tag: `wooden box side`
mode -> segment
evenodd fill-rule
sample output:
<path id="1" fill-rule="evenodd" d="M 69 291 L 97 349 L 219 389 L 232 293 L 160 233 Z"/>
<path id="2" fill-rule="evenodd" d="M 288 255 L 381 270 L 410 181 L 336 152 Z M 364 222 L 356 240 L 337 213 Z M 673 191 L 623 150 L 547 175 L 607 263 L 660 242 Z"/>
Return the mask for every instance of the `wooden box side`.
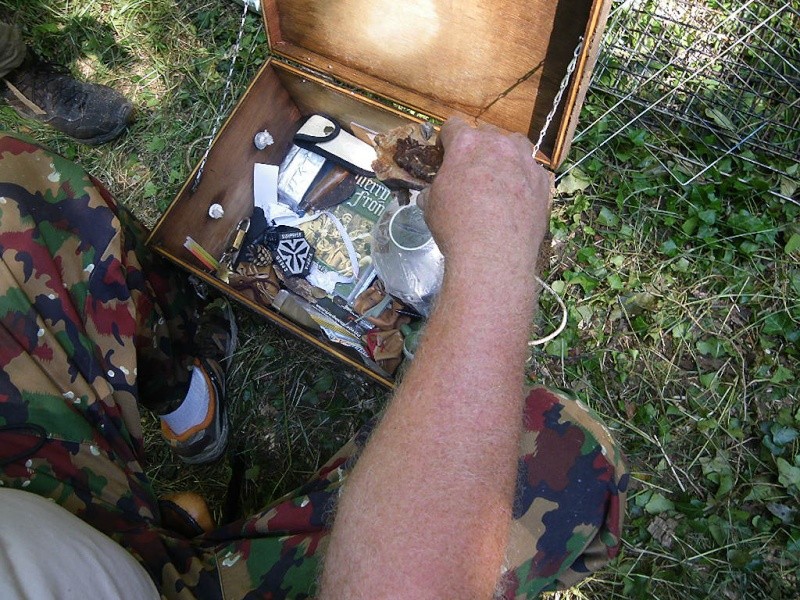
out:
<path id="1" fill-rule="evenodd" d="M 189 235 L 217 259 L 222 255 L 238 222 L 251 214 L 253 207 L 253 168 L 256 163 L 280 165 L 303 116 L 320 112 L 330 115 L 347 127 L 352 121 L 379 132 L 409 121 L 408 115 L 342 89 L 325 80 L 309 76 L 301 70 L 269 60 L 253 81 L 215 139 L 197 186 L 194 186 L 199 164 L 149 236 L 148 243 L 155 251 L 231 297 L 253 309 L 284 329 L 304 339 L 348 365 L 366 374 L 383 385 L 392 387 L 393 380 L 367 367 L 354 352 L 331 343 L 287 319 L 269 307 L 262 306 L 232 288 L 204 269 L 182 244 Z M 262 151 L 253 144 L 254 135 L 261 130 L 268 130 L 276 142 Z M 219 203 L 225 209 L 222 219 L 212 219 L 208 214 L 209 205 Z"/>
<path id="2" fill-rule="evenodd" d="M 186 264 L 194 264 L 194 257 L 182 246 L 189 235 L 217 258 L 221 256 L 232 233 L 241 219 L 251 215 L 253 204 L 253 167 L 254 163 L 280 164 L 290 145 L 301 115 L 299 110 L 274 73 L 269 60 L 254 79 L 216 137 L 196 187 L 197 174 L 203 162 L 197 166 L 151 234 L 148 243 L 177 258 Z M 276 142 L 261 152 L 253 143 L 255 132 L 268 130 Z M 212 219 L 208 213 L 209 207 L 216 203 L 224 208 L 224 216 L 220 219 Z"/>
<path id="3" fill-rule="evenodd" d="M 570 150 L 583 104 L 591 82 L 592 74 L 600 53 L 601 45 L 611 6 L 610 2 L 596 2 L 593 6 L 584 36 L 584 47 L 579 58 L 575 72 L 565 100 L 563 104 L 565 113 L 557 117 L 555 121 L 559 124 L 555 145 L 552 152 L 550 165 L 553 170 L 557 169 L 565 159 Z"/>

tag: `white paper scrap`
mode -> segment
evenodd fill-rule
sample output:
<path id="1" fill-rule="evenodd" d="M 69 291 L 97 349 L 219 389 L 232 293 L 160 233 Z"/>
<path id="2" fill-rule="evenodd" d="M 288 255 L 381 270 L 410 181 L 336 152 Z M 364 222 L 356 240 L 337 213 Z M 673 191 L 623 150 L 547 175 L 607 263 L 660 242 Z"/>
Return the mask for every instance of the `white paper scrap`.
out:
<path id="1" fill-rule="evenodd" d="M 254 168 L 254 192 L 255 206 L 262 208 L 268 223 L 274 221 L 275 225 L 286 225 L 296 227 L 301 224 L 319 217 L 324 213 L 310 214 L 300 217 L 287 206 L 278 200 L 278 166 L 255 163 Z"/>
<path id="2" fill-rule="evenodd" d="M 277 203 L 279 166 L 275 165 L 271 165 L 259 163 L 254 163 L 254 196 L 255 206 L 262 208 L 269 221 L 270 207 Z"/>

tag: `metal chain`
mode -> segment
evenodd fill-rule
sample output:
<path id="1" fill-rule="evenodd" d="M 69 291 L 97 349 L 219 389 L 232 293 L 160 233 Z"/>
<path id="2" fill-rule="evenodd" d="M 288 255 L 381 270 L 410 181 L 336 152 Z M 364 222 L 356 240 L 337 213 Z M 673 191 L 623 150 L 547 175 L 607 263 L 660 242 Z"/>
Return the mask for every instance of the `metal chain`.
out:
<path id="1" fill-rule="evenodd" d="M 553 105 L 551 110 L 547 116 L 541 130 L 537 141 L 533 148 L 532 154 L 535 160 L 546 134 L 554 118 L 570 79 L 576 68 L 578 59 L 583 46 L 584 37 L 581 36 L 574 51 L 572 59 L 568 65 L 566 73 L 561 82 L 560 87 L 554 99 Z"/>
<path id="2" fill-rule="evenodd" d="M 194 181 L 191 188 L 191 193 L 195 192 L 199 184 L 215 138 L 223 117 L 223 110 L 226 104 L 232 83 L 234 67 L 240 53 L 248 9 L 248 1 L 243 2 L 243 10 L 236 43 L 233 47 L 231 62 L 226 80 L 222 98 L 217 111 L 217 116 L 210 136 L 209 141 L 202 158 Z"/>

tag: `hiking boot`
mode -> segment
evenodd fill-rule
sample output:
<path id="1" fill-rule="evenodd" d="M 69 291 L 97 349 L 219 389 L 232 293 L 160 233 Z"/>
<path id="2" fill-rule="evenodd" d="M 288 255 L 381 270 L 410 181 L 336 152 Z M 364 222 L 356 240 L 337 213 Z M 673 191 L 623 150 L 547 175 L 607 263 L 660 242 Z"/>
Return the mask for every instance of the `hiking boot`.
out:
<path id="1" fill-rule="evenodd" d="M 98 145 L 116 138 L 132 120 L 133 106 L 117 91 L 106 86 L 78 81 L 63 68 L 43 62 L 37 58 L 29 56 L 21 66 L 7 74 L 2 84 L 2 95 L 21 116 L 41 121 L 85 144 Z"/>
<path id="2" fill-rule="evenodd" d="M 204 374 L 210 393 L 208 412 L 204 421 L 180 435 L 176 435 L 162 419 L 162 434 L 177 456 L 184 462 L 191 464 L 199 464 L 211 462 L 219 458 L 224 452 L 227 443 L 229 427 L 227 413 L 225 387 L 227 371 L 230 367 L 237 342 L 237 327 L 230 304 L 226 299 L 221 298 L 209 304 L 203 312 L 195 338 L 195 344 L 197 355 L 194 368 L 199 370 Z"/>

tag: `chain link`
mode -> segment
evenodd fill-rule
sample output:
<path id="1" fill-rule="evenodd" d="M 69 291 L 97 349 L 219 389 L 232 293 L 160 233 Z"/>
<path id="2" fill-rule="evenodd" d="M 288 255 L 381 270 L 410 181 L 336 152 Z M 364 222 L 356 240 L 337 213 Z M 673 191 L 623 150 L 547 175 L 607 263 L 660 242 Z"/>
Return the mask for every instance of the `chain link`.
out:
<path id="1" fill-rule="evenodd" d="M 547 116 L 541 130 L 537 141 L 533 148 L 532 156 L 535 160 L 546 134 L 554 118 L 562 99 L 564 91 L 565 91 L 570 79 L 576 68 L 578 59 L 583 46 L 584 39 L 582 35 L 579 39 L 578 44 L 574 51 L 572 59 L 568 65 L 566 73 L 561 82 L 560 87 L 554 99 L 553 105 L 551 110 Z"/>
<path id="2" fill-rule="evenodd" d="M 191 188 L 191 193 L 195 192 L 199 184 L 215 138 L 221 123 L 223 113 L 231 87 L 235 65 L 240 53 L 248 9 L 248 3 L 246 0 L 243 4 L 243 10 L 237 38 L 236 42 L 232 50 L 232 57 L 222 97 L 217 112 L 217 116 L 210 136 L 209 141 L 202 158 L 194 181 Z"/>

